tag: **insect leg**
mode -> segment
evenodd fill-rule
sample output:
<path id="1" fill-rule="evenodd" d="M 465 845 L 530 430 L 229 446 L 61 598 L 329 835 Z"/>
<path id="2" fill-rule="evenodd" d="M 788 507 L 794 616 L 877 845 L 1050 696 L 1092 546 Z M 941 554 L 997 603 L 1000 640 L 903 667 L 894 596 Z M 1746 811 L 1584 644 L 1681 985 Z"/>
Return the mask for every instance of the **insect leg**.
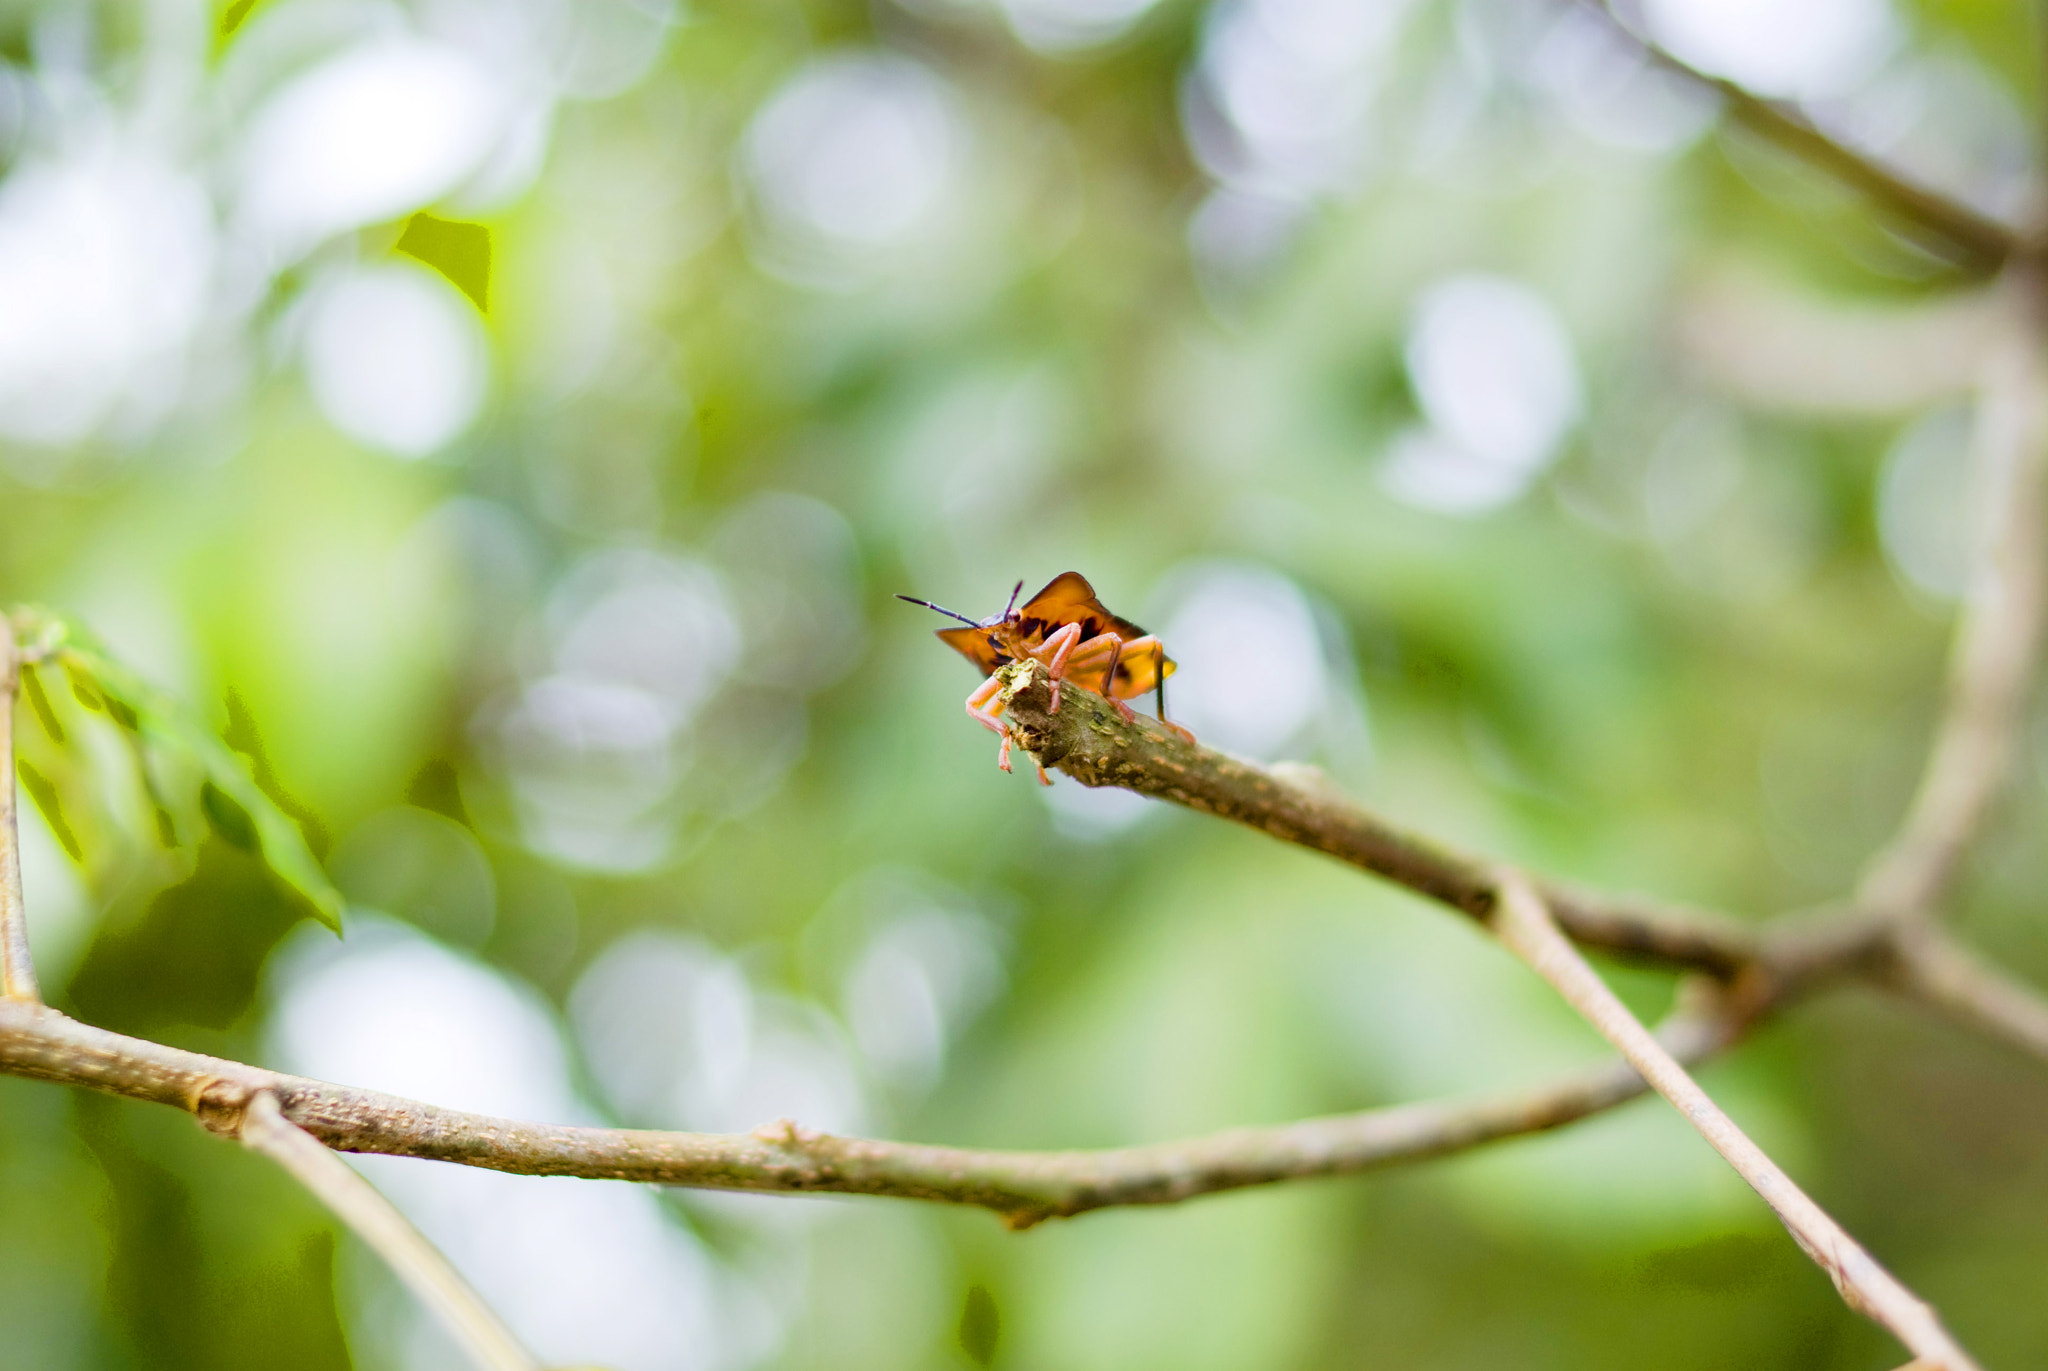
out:
<path id="1" fill-rule="evenodd" d="M 1192 732 L 1188 729 L 1167 719 L 1164 712 L 1164 668 L 1163 645 L 1155 641 L 1153 648 L 1155 663 L 1155 686 L 1157 713 L 1161 722 L 1178 734 L 1188 743 L 1193 744 L 1196 740 Z"/>
<path id="2" fill-rule="evenodd" d="M 1010 757 L 1012 741 L 1009 729 L 997 716 L 1002 707 L 999 698 L 1003 683 L 992 675 L 966 699 L 965 705 L 968 715 L 1001 736 L 998 766 L 1007 773 L 1011 771 Z M 992 708 L 990 701 L 998 701 Z"/>
<path id="3" fill-rule="evenodd" d="M 1081 630 L 1079 624 L 1068 624 L 1063 626 L 1036 648 L 1031 650 L 1029 654 L 1047 664 L 1052 683 L 1050 713 L 1058 712 L 1062 684 L 1068 661 L 1080 636 Z"/>
<path id="4" fill-rule="evenodd" d="M 1114 694 L 1114 689 L 1116 674 L 1125 645 L 1121 637 L 1116 637 L 1108 667 L 1105 673 L 1103 694 L 1111 703 L 1125 722 L 1134 723 L 1136 717 L 1130 706 L 1121 698 Z"/>
<path id="5" fill-rule="evenodd" d="M 1107 631 L 1078 646 L 1069 662 L 1069 672 L 1093 674 L 1097 660 L 1102 659 L 1104 663 L 1100 693 L 1114 706 L 1126 722 L 1135 719 L 1128 705 L 1114 694 L 1116 672 L 1124 652 L 1129 645 L 1115 631 Z"/>
<path id="6" fill-rule="evenodd" d="M 1115 700 L 1113 692 L 1116 675 L 1124 645 L 1123 641 L 1119 635 L 1112 633 L 1101 635 L 1110 640 L 1109 659 L 1104 671 L 1102 693 L 1105 698 Z"/>

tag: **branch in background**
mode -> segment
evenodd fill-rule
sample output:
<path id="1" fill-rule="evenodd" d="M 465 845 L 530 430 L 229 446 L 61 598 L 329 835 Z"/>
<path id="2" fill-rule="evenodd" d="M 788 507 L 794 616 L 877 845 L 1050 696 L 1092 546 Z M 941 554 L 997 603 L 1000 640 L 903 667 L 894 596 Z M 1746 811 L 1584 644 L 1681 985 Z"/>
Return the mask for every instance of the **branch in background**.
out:
<path id="1" fill-rule="evenodd" d="M 0 614 L 0 997 L 33 1002 L 41 999 L 29 947 L 21 876 L 17 814 L 18 801 L 12 731 L 14 706 L 20 687 L 20 666 L 12 624 L 5 614 Z"/>
<path id="2" fill-rule="evenodd" d="M 1880 207 L 1924 244 L 1977 274 L 1988 275 L 2036 249 L 2018 230 L 1833 139 L 1821 131 L 1797 105 L 1761 98 L 1738 84 L 1693 67 L 1624 22 L 1607 0 L 1586 0 L 1655 63 L 1719 94 L 1729 115 L 1755 133 L 1819 169 Z"/>
<path id="3" fill-rule="evenodd" d="M 1942 1326 L 1933 1309 L 1887 1272 L 1745 1135 L 1613 993 L 1560 930 L 1532 884 L 1516 873 L 1503 873 L 1491 926 L 1497 936 L 1588 1020 L 1657 1091 L 1672 1103 L 1770 1206 L 1801 1247 L 1827 1273 L 1848 1305 L 1888 1329 L 1923 1364 L 1949 1371 L 1976 1371 L 1976 1365 Z"/>
<path id="4" fill-rule="evenodd" d="M 422 1302 L 437 1313 L 457 1339 L 487 1371 L 540 1371 L 539 1364 L 439 1251 L 381 1193 L 337 1155 L 284 1117 L 275 1094 L 261 1089 L 250 1098 L 239 1124 L 242 1143 L 276 1162 L 309 1190 L 390 1266 Z"/>
<path id="5" fill-rule="evenodd" d="M 1988 289 L 1952 290 L 1929 298 L 1878 304 L 1824 297 L 1747 268 L 1715 267 L 1680 289 L 1673 331 L 1690 370 L 1706 385 L 1748 407 L 1826 416 L 1905 418 L 1970 395 L 1984 380 L 1984 358 L 2015 328 L 2010 293 Z"/>
<path id="6" fill-rule="evenodd" d="M 2037 347 L 2029 340 L 2011 338 L 1987 358 L 1976 422 L 1974 473 L 1983 539 L 1967 602 L 1954 639 L 1948 697 L 1919 787 L 1897 835 L 1869 862 L 1856 894 L 1856 905 L 1871 918 L 1905 919 L 1931 913 L 1949 891 L 1968 843 L 1976 836 L 2006 776 L 2023 729 L 2048 603 L 2048 406 Z"/>
<path id="7" fill-rule="evenodd" d="M 1902 934 L 1903 954 L 1896 958 L 1889 983 L 1902 994 L 1938 1010 L 1962 1024 L 2048 1061 L 2048 1001 L 2033 989 L 2000 973 L 1937 928 L 1919 925 Z"/>

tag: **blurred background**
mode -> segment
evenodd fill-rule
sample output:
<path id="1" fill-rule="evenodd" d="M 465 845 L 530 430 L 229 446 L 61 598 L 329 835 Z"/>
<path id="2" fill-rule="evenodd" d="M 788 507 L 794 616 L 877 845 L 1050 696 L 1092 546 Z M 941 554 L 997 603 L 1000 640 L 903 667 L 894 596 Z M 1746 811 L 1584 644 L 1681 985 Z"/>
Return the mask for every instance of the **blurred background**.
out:
<path id="1" fill-rule="evenodd" d="M 352 906 L 344 940 L 314 927 L 246 856 L 215 842 L 183 862 L 136 833 L 73 857 L 30 809 L 24 837 L 33 936 L 52 1001 L 105 1027 L 441 1103 L 532 1118 L 733 1131 L 785 1114 L 814 1127 L 990 1147 L 1104 1146 L 1537 1081 L 1600 1047 L 1546 989 L 1453 917 L 1271 840 L 1124 795 L 998 773 L 995 739 L 960 711 L 975 678 L 899 590 L 979 615 L 1073 567 L 1180 660 L 1168 704 L 1209 743 L 1258 758 L 1311 760 L 1405 825 L 1575 878 L 1767 915 L 1836 895 L 1902 811 L 1938 700 L 1947 630 L 1970 562 L 1970 286 L 1829 181 L 1719 123 L 1717 106 L 1563 0 L 111 0 L 0 4 L 0 602 L 48 601 L 212 718 L 306 826 Z M 987 1215 L 896 1202 L 705 1195 L 362 1160 L 547 1360 L 654 1368 L 1888 1368 L 1900 1361 L 1670 1110 L 1646 1101 L 1562 1133 L 1414 1168 L 1005 1232 Z M 26 1368 L 453 1367 L 458 1356 L 390 1278 L 284 1177 L 166 1110 L 0 1078 L 0 1362 Z M 1709 1089 L 1993 1368 L 2048 1364 L 2048 1073 L 1859 991 L 1802 1007 L 1704 1074 Z M 1642 22 L 1691 61 L 1808 106 L 1829 128 L 1991 213 L 2039 203 L 2041 34 L 2026 7 L 1961 0 L 1647 0 Z M 1994 960 L 2048 981 L 2042 727 L 1957 914 Z M 1613 969 L 1645 1015 L 1669 1002 L 1669 976 Z"/>

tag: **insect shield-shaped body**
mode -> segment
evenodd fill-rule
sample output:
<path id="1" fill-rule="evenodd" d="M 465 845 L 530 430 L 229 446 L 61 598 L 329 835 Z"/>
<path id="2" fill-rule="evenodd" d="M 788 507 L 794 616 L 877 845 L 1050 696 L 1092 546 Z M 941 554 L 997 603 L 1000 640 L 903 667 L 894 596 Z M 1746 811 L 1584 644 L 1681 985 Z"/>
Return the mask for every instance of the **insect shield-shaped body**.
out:
<path id="1" fill-rule="evenodd" d="M 1011 733 L 998 716 L 1003 707 L 998 669 L 1028 656 L 1046 665 L 1051 677 L 1051 711 L 1057 713 L 1063 685 L 1069 681 L 1104 695 L 1127 719 L 1133 717 L 1125 700 L 1156 690 L 1160 717 L 1164 721 L 1163 682 L 1176 669 L 1157 638 L 1103 606 L 1084 577 L 1073 571 L 1062 573 L 1019 608 L 1016 603 L 1023 583 L 1019 581 L 1004 612 L 979 622 L 927 601 L 901 595 L 896 597 L 959 620 L 962 626 L 937 630 L 937 636 L 965 656 L 987 678 L 965 701 L 968 714 L 1002 737 L 998 766 L 1010 772 Z M 1036 766 L 1040 783 L 1051 784 L 1041 765 Z"/>

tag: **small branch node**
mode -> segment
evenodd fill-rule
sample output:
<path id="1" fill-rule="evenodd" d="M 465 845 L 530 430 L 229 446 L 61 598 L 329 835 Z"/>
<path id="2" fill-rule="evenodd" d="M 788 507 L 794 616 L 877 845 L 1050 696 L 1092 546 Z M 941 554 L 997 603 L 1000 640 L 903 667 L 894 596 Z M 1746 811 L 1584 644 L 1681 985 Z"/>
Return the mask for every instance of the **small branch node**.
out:
<path id="1" fill-rule="evenodd" d="M 228 1077 L 215 1075 L 201 1078 L 190 1093 L 189 1110 L 198 1122 L 210 1132 L 226 1137 L 241 1139 L 253 1097 L 260 1095 L 275 1100 L 268 1090 L 254 1091 L 244 1082 Z"/>
<path id="2" fill-rule="evenodd" d="M 1019 1234 L 1061 1215 L 1053 1209 L 1042 1207 L 1024 1207 L 1000 1212 L 1000 1219 L 1007 1231 Z"/>
<path id="3" fill-rule="evenodd" d="M 807 1150 L 827 1136 L 819 1131 L 801 1126 L 793 1118 L 781 1117 L 756 1126 L 750 1133 L 753 1138 L 765 1144 L 797 1150 Z"/>

